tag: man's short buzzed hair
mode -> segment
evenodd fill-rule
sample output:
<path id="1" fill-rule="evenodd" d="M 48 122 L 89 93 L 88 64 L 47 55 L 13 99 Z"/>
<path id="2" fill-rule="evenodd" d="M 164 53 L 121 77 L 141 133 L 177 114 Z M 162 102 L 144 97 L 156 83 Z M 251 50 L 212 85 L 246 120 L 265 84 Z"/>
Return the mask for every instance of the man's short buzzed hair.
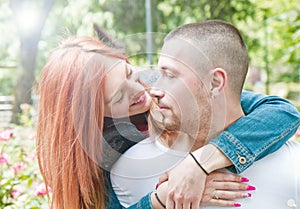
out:
<path id="1" fill-rule="evenodd" d="M 228 85 L 231 90 L 235 93 L 240 94 L 242 90 L 248 68 L 248 53 L 247 48 L 243 40 L 239 31 L 232 25 L 223 21 L 217 20 L 208 20 L 199 23 L 187 24 L 177 28 L 170 32 L 165 38 L 165 42 L 174 38 L 178 38 L 187 41 L 192 44 L 206 56 L 209 60 L 214 68 L 222 68 L 226 71 L 228 79 Z"/>

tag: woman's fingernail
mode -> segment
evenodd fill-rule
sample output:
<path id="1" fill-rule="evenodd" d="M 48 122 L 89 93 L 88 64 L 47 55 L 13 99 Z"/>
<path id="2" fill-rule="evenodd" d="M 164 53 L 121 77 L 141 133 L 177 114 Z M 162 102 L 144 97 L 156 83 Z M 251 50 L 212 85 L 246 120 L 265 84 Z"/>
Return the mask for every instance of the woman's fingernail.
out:
<path id="1" fill-rule="evenodd" d="M 256 190 L 256 188 L 254 186 L 250 186 L 250 184 L 247 188 L 247 190 Z"/>
<path id="2" fill-rule="evenodd" d="M 253 196 L 252 195 L 251 193 L 244 193 L 243 196 L 244 198 L 249 197 Z"/>
<path id="3" fill-rule="evenodd" d="M 155 187 L 155 189 L 157 189 L 159 185 L 158 186 L 158 182 Z"/>
<path id="4" fill-rule="evenodd" d="M 241 182 L 249 182 L 249 179 L 244 177 L 242 177 L 241 180 Z"/>
<path id="5" fill-rule="evenodd" d="M 241 204 L 237 203 L 234 203 L 233 206 L 236 207 L 241 207 Z"/>

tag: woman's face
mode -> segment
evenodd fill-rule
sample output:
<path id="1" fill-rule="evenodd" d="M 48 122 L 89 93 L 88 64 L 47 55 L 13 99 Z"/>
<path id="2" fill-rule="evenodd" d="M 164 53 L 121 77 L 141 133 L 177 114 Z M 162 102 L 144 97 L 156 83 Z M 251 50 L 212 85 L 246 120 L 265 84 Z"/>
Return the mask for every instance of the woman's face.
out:
<path id="1" fill-rule="evenodd" d="M 117 63 L 107 72 L 105 84 L 105 105 L 104 112 L 105 116 L 114 118 L 118 118 L 130 116 L 145 112 L 149 110 L 151 102 L 151 96 L 146 92 L 144 87 L 139 83 L 135 73 L 136 73 L 137 69 L 132 66 L 124 61 L 122 61 Z"/>

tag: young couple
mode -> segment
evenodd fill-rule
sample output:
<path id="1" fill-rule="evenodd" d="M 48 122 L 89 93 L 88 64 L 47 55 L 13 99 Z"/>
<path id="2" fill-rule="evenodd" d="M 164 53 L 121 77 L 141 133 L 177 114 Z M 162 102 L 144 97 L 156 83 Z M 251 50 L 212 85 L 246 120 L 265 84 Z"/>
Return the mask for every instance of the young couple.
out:
<path id="1" fill-rule="evenodd" d="M 124 207 L 139 208 L 160 208 L 164 204 L 168 208 L 199 208 L 199 205 L 228 206 L 240 206 L 239 201 L 249 196 L 254 187 L 246 183 L 247 179 L 227 172 L 212 172 L 218 169 L 227 167 L 232 171 L 237 173 L 244 172 L 254 162 L 277 150 L 285 144 L 277 153 L 282 153 L 283 148 L 295 146 L 285 142 L 296 132 L 300 122 L 299 113 L 288 101 L 277 97 L 269 97 L 249 92 L 241 92 L 248 66 L 247 50 L 238 31 L 230 24 L 214 20 L 179 27 L 168 34 L 164 43 L 158 65 L 161 75 L 153 89 L 149 90 L 151 97 L 140 82 L 135 67 L 131 66 L 123 55 L 92 38 L 70 38 L 61 44 L 51 55 L 41 74 L 39 117 L 37 132 L 37 154 L 42 175 L 52 191 L 52 207 L 57 208 L 120 208 Z M 150 110 L 150 138 L 146 135 L 145 126 L 140 120 Z M 157 191 L 152 192 L 158 179 L 162 175 Z M 119 200 L 112 189 L 110 179 L 111 179 Z M 255 169 L 259 172 L 264 173 L 264 169 Z M 252 201 L 248 197 L 245 203 Z"/>

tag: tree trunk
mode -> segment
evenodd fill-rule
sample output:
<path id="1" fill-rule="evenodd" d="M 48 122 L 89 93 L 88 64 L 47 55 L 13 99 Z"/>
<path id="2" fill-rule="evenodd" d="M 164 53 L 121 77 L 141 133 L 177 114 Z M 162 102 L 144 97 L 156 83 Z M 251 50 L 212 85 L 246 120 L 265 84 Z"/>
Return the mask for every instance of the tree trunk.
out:
<path id="1" fill-rule="evenodd" d="M 14 98 L 13 113 L 11 121 L 12 123 L 19 124 L 19 115 L 21 111 L 20 105 L 24 103 L 32 104 L 32 89 L 34 81 L 34 75 L 38 45 L 41 35 L 42 30 L 48 15 L 54 3 L 54 0 L 44 0 L 43 5 L 40 11 L 40 15 L 39 22 L 36 28 L 30 34 L 21 30 L 21 26 L 17 24 L 18 31 L 20 40 L 20 50 L 19 65 L 17 69 L 17 83 L 15 89 Z M 27 1 L 11 0 L 10 5 L 15 17 L 17 16 L 24 3 Z"/>
<path id="2" fill-rule="evenodd" d="M 21 40 L 20 43 L 20 62 L 18 67 L 16 77 L 17 75 L 17 81 L 14 94 L 14 103 L 13 108 L 12 123 L 14 123 L 18 124 L 19 122 L 18 118 L 19 113 L 21 113 L 20 105 L 25 103 L 30 104 L 32 104 L 31 96 L 32 94 L 32 88 L 34 81 L 34 75 L 36 59 L 37 51 L 37 47 L 39 38 L 31 37 L 33 38 Z"/>

